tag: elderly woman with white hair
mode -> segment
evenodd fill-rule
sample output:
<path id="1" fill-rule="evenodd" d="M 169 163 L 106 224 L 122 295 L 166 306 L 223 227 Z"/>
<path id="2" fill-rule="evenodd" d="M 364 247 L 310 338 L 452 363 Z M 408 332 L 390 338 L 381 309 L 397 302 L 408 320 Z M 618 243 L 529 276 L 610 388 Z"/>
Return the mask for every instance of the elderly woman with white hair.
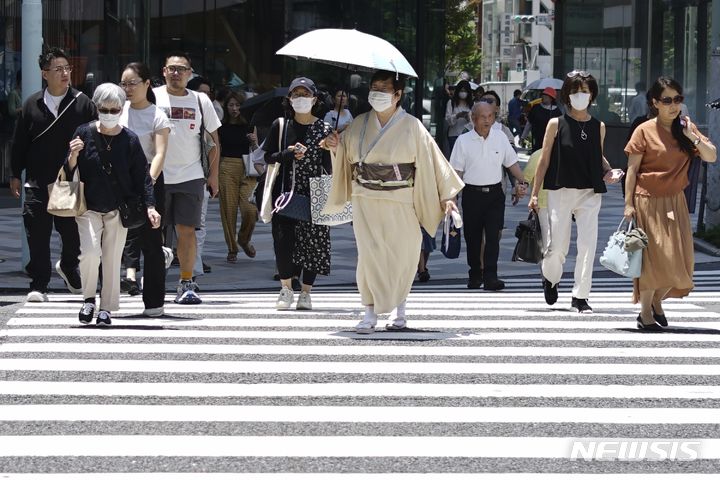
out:
<path id="1" fill-rule="evenodd" d="M 92 100 L 97 109 L 99 120 L 78 127 L 71 140 L 66 168 L 69 175 L 78 167 L 80 179 L 84 184 L 87 212 L 76 218 L 80 239 L 80 270 L 84 302 L 79 314 L 79 321 L 84 324 L 91 323 L 94 316 L 99 267 L 102 262 L 102 283 L 99 314 L 96 321 L 99 326 L 111 325 L 110 312 L 119 308 L 121 259 L 128 229 L 122 223 L 119 208 L 124 205 L 139 205 L 147 210 L 147 220 L 153 228 L 160 228 L 160 215 L 155 211 L 152 183 L 146 159 L 137 136 L 118 124 L 126 97 L 125 93 L 118 85 L 106 83 L 97 87 Z"/>

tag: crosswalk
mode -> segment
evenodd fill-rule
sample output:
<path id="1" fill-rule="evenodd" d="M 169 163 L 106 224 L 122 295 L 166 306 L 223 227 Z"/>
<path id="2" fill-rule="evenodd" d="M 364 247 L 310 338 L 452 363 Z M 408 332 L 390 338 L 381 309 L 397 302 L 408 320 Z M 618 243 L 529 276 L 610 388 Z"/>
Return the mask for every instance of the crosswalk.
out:
<path id="1" fill-rule="evenodd" d="M 140 298 L 123 296 L 111 328 L 86 327 L 77 323 L 78 299 L 70 295 L 51 295 L 49 303 L 20 305 L 0 331 L 0 479 L 231 478 L 333 479 L 341 478 L 403 479 L 426 478 L 579 479 L 602 478 L 713 478 L 720 469 L 720 315 L 715 277 L 698 271 L 696 291 L 687 299 L 667 301 L 666 313 L 672 327 L 655 334 L 636 331 L 637 306 L 630 304 L 629 282 L 614 278 L 595 282 L 591 301 L 595 314 L 581 316 L 569 311 L 570 293 L 562 289 L 557 305 L 548 308 L 533 280 L 510 281 L 506 292 L 470 291 L 450 285 L 418 285 L 408 300 L 408 330 L 357 336 L 352 329 L 362 312 L 358 294 L 351 288 L 320 287 L 313 293 L 313 312 L 274 311 L 276 292 L 204 293 L 202 306 L 167 305 L 165 318 L 143 318 Z"/>

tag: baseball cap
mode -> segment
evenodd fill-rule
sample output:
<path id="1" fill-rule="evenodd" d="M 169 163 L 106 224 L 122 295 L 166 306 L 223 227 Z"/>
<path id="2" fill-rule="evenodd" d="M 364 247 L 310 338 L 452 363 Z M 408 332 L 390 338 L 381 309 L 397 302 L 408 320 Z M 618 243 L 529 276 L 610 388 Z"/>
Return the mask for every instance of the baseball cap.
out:
<path id="1" fill-rule="evenodd" d="M 304 77 L 299 77 L 294 79 L 291 83 L 289 87 L 288 92 L 292 92 L 295 88 L 299 87 L 303 87 L 309 90 L 313 95 L 317 95 L 317 89 L 314 83 L 311 79 Z"/>
<path id="2" fill-rule="evenodd" d="M 557 98 L 557 94 L 555 89 L 551 87 L 546 87 L 542 92 L 542 94 L 547 95 L 555 99 Z"/>

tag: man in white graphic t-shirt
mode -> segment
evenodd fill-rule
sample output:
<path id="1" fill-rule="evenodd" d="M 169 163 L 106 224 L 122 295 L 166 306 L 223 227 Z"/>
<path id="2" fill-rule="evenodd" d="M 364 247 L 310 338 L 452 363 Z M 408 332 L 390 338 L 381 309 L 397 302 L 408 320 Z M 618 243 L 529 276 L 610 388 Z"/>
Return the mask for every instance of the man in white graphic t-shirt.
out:
<path id="1" fill-rule="evenodd" d="M 205 94 L 189 91 L 186 87 L 192 73 L 191 61 L 187 53 L 173 52 L 166 56 L 163 74 L 166 81 L 165 86 L 155 88 L 156 105 L 164 111 L 172 123 L 164 166 L 166 201 L 166 225 L 174 225 L 177 237 L 177 252 L 180 265 L 180 281 L 175 302 L 182 304 L 199 304 L 201 300 L 197 293 L 197 285 L 192 281 L 193 266 L 197 249 L 195 229 L 200 226 L 204 191 L 206 186 L 213 198 L 218 194 L 219 141 L 217 131 L 220 124 L 211 101 Z M 216 146 L 209 151 L 210 172 L 206 182 L 201 162 L 200 128 L 202 124 Z"/>

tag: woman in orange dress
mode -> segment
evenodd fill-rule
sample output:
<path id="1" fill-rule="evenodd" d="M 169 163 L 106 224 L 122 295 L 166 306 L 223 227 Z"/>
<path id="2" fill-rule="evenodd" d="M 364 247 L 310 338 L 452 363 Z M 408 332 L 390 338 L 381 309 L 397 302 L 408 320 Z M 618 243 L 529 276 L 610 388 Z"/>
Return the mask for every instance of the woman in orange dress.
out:
<path id="1" fill-rule="evenodd" d="M 669 77 L 659 77 L 650 90 L 653 106 L 657 111 L 657 116 L 638 126 L 624 150 L 629 157 L 626 181 L 625 219 L 635 218 L 638 226 L 646 232 L 649 242 L 648 247 L 643 250 L 643 264 L 640 278 L 634 280 L 633 303 L 641 302 L 641 311 L 637 319 L 637 329 L 648 331 L 660 331 L 667 323 L 661 300 L 668 298 L 683 298 L 693 289 L 694 247 L 687 203 L 683 191 L 688 183 L 688 170 L 692 157 L 697 155 L 704 161 L 713 163 L 716 159 L 716 148 L 698 130 L 688 116 L 681 116 L 681 106 L 684 99 L 680 84 Z"/>

